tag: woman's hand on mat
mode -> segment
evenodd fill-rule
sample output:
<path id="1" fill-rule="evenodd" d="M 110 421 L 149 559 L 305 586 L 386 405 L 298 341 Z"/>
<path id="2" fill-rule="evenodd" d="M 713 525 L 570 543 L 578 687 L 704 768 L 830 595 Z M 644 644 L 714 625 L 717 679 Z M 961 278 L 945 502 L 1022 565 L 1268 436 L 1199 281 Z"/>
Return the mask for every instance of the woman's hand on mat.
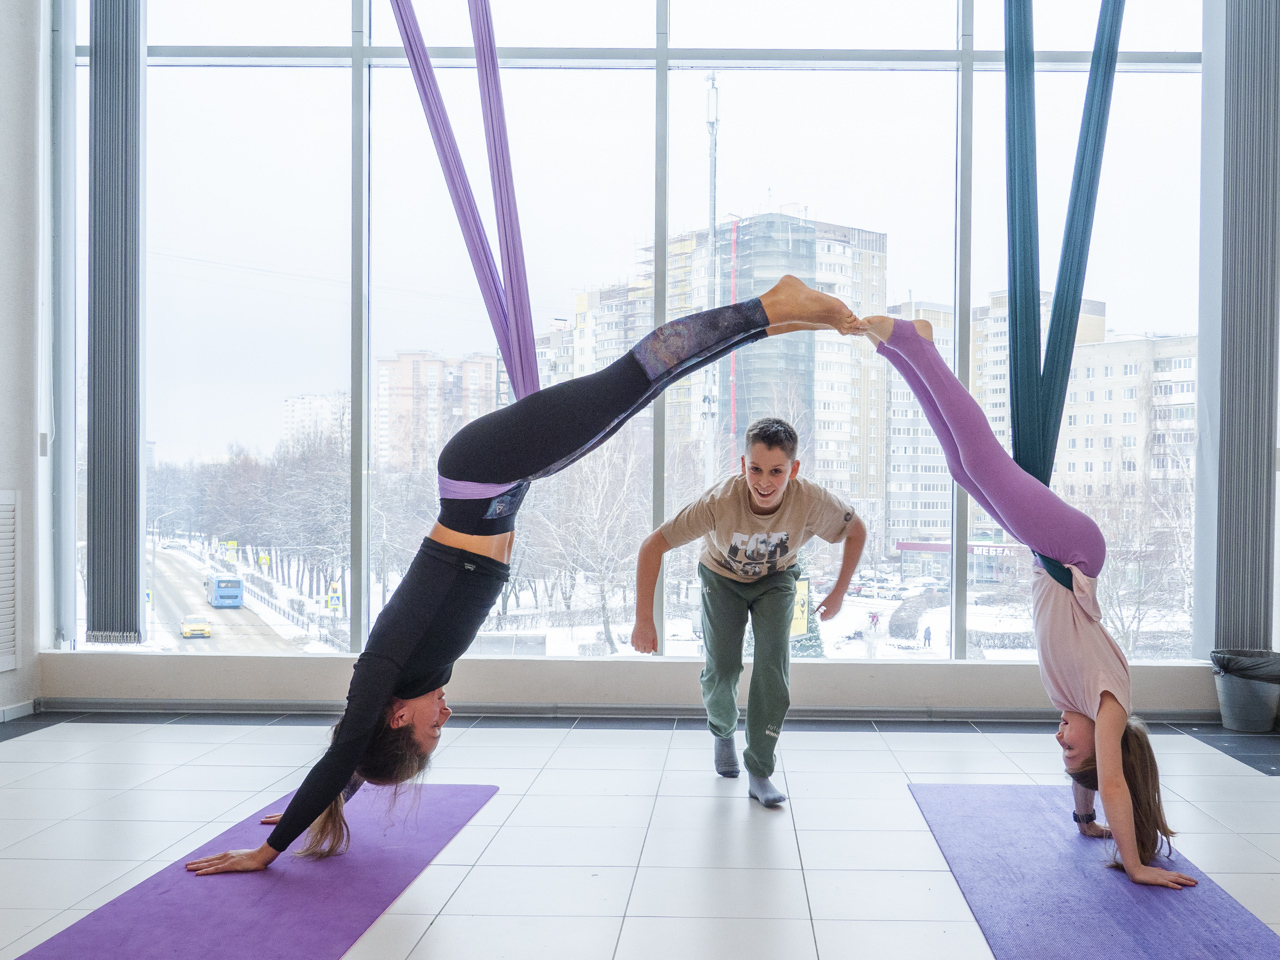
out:
<path id="1" fill-rule="evenodd" d="M 1112 835 L 1109 828 L 1105 823 L 1094 822 L 1078 824 L 1079 832 L 1083 835 L 1089 837 L 1103 839 L 1109 839 Z"/>
<path id="2" fill-rule="evenodd" d="M 656 625 L 651 622 L 646 624 L 638 622 L 634 626 L 631 638 L 631 644 L 637 653 L 654 653 L 657 648 L 657 636 Z"/>
<path id="3" fill-rule="evenodd" d="M 260 821 L 261 824 L 273 825 L 278 824 L 282 816 L 283 815 L 279 813 L 264 816 Z"/>
<path id="4" fill-rule="evenodd" d="M 235 850 L 193 861 L 186 864 L 186 870 L 195 872 L 198 876 L 229 872 L 254 872 L 264 870 L 280 854 L 265 843 L 258 848 L 251 850 Z"/>
<path id="5" fill-rule="evenodd" d="M 1194 878 L 1177 872 L 1166 870 L 1149 866 L 1139 866 L 1127 871 L 1129 877 L 1132 882 L 1140 884 L 1162 886 L 1174 889 L 1197 885 L 1198 881 Z"/>

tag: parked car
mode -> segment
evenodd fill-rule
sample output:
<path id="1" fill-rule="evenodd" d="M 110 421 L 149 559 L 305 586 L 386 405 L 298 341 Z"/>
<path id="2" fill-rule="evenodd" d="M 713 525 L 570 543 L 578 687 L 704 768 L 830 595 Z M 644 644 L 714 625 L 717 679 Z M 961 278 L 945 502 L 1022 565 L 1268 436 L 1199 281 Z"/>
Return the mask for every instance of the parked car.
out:
<path id="1" fill-rule="evenodd" d="M 199 615 L 187 615 L 181 622 L 181 632 L 184 639 L 199 635 L 208 638 L 212 636 L 212 625 L 207 617 Z"/>

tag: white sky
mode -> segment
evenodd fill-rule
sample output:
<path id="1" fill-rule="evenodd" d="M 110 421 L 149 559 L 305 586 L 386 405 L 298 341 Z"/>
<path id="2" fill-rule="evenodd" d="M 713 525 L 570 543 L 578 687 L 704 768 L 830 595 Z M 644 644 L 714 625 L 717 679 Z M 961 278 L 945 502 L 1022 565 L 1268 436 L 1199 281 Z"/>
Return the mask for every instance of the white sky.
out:
<path id="1" fill-rule="evenodd" d="M 267 454 L 279 438 L 284 397 L 345 390 L 349 383 L 349 74 L 346 69 L 152 68 L 148 77 L 148 433 L 162 461 L 220 457 L 232 441 Z M 889 302 L 907 298 L 952 301 L 956 78 L 946 72 L 720 71 L 718 211 L 745 216 L 791 202 L 809 206 L 809 216 L 889 233 Z M 572 313 L 574 293 L 633 274 L 638 248 L 652 241 L 654 76 L 651 70 L 506 70 L 503 79 L 536 324 Z M 1122 332 L 1195 332 L 1198 266 L 1199 74 L 1124 74 L 1117 78 L 1085 296 L 1107 302 L 1109 325 Z M 387 68 L 373 73 L 371 250 L 373 355 L 426 347 L 447 353 L 492 348 L 493 341 L 408 70 Z M 760 0 L 672 0 L 672 45 L 951 47 L 955 36 L 955 2 L 924 0 L 877 4 L 832 0 L 792 0 L 783 7 Z M 150 43 L 349 43 L 350 3 L 340 0 L 150 0 Z M 493 0 L 499 44 L 651 46 L 654 5 L 583 0 L 548 5 Z M 975 78 L 973 303 L 1005 285 L 1003 75 L 981 72 Z M 1086 78 L 1082 73 L 1040 73 L 1037 83 L 1042 288 L 1053 285 Z M 674 71 L 670 83 L 670 228 L 674 232 L 705 225 L 707 213 L 706 69 Z M 1199 6 L 1186 0 L 1128 0 L 1122 49 L 1196 50 L 1199 45 Z M 445 70 L 440 78 L 479 203 L 493 233 L 478 97 L 471 70 Z M 1046 49 L 1090 47 L 1098 0 L 1037 2 L 1037 46 Z M 428 44 L 467 44 L 465 1 L 418 3 Z M 977 47 L 1000 46 L 999 0 L 978 0 Z M 376 0 L 373 42 L 398 44 L 383 0 Z M 82 159 L 88 86 L 82 68 Z"/>

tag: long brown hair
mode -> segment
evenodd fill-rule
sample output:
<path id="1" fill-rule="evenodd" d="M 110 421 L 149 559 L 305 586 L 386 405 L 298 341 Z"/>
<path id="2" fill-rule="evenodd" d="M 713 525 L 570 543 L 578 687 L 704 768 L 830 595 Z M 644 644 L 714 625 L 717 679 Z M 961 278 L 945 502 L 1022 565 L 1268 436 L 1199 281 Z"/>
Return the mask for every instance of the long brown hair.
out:
<path id="1" fill-rule="evenodd" d="M 412 724 L 394 728 L 389 724 L 390 704 L 381 723 L 356 768 L 356 774 L 361 780 L 378 785 L 398 785 L 418 776 L 428 765 L 429 755 L 423 754 L 414 737 Z M 304 845 L 296 855 L 313 859 L 321 859 L 345 853 L 350 841 L 350 831 L 343 812 L 345 803 L 343 795 L 339 795 L 321 814 L 308 829 Z M 333 727 L 332 739 L 336 740 L 342 725 L 341 721 Z"/>
<path id="2" fill-rule="evenodd" d="M 1158 768 L 1146 725 L 1139 718 L 1131 716 L 1122 735 L 1121 746 L 1123 775 L 1130 794 L 1139 858 L 1143 865 L 1148 865 L 1165 848 L 1172 853 L 1171 839 L 1175 835 L 1166 822 L 1162 804 Z M 1086 759 L 1079 769 L 1067 772 L 1075 782 L 1088 789 L 1096 791 L 1098 787 L 1096 754 Z M 1119 860 L 1113 857 L 1112 867 L 1121 867 Z"/>

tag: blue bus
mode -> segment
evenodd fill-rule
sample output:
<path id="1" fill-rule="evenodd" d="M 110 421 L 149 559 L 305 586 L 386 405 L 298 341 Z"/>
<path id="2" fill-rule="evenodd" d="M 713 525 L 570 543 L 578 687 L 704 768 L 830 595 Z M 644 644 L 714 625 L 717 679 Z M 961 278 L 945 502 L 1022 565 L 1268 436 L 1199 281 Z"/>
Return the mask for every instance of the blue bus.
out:
<path id="1" fill-rule="evenodd" d="M 243 607 L 243 581 L 238 577 L 209 572 L 205 577 L 204 584 L 208 603 L 214 607 Z"/>

